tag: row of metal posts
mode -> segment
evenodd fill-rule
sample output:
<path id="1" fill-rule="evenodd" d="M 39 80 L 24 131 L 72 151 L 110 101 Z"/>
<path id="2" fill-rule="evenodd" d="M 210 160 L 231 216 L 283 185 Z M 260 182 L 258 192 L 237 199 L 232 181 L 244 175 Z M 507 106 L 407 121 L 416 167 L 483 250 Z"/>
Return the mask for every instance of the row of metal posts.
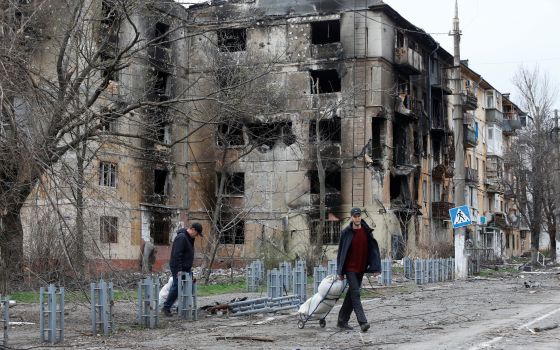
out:
<path id="1" fill-rule="evenodd" d="M 406 257 L 403 259 L 404 277 L 408 279 L 413 279 L 419 285 L 423 284 L 453 280 L 454 276 L 454 259 L 450 258 L 446 259 L 414 259 Z M 381 284 L 388 285 L 392 284 L 392 259 L 388 258 L 381 261 L 382 271 L 380 278 Z"/>
<path id="2" fill-rule="evenodd" d="M 288 290 L 292 289 L 294 295 L 299 296 L 301 300 L 305 300 L 306 298 L 307 274 L 305 261 L 300 260 L 296 262 L 294 270 L 289 262 L 284 262 L 280 263 L 279 268 L 267 271 L 267 295 L 271 298 L 278 298 L 288 293 Z M 252 275 L 255 272 L 251 271 Z"/>
<path id="3" fill-rule="evenodd" d="M 455 263 L 455 259 L 451 258 L 445 259 L 416 259 L 414 262 L 414 278 L 417 285 L 428 283 L 432 283 L 446 281 L 454 279 Z"/>

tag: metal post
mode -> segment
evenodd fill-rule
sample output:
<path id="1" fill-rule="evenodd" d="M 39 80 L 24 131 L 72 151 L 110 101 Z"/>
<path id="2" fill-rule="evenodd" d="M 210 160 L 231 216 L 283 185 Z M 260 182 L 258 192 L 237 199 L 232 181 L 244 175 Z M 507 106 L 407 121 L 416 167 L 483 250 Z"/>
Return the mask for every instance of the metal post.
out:
<path id="1" fill-rule="evenodd" d="M 194 292 L 196 291 L 191 274 L 183 272 L 180 277 L 179 284 L 178 292 L 179 300 L 179 310 L 178 314 L 179 318 L 186 320 L 195 320 L 196 318 L 195 297 Z"/>
<path id="2" fill-rule="evenodd" d="M 337 275 L 338 273 L 336 272 L 337 268 L 336 259 L 332 259 L 334 260 L 329 260 L 327 267 L 327 274 L 330 275 Z"/>
<path id="3" fill-rule="evenodd" d="M 455 142 L 454 185 L 454 202 L 457 207 L 465 204 L 465 174 L 464 123 L 462 93 L 461 67 L 460 56 L 460 39 L 461 33 L 459 25 L 458 10 L 458 5 L 456 0 L 455 7 L 455 16 L 453 20 L 453 29 L 451 33 L 454 38 L 454 69 L 452 70 L 453 80 L 453 115 Z M 463 279 L 467 278 L 467 262 L 465 256 L 465 241 L 466 227 L 456 228 L 454 234 L 454 240 L 455 256 L 457 260 L 456 267 L 456 274 L 458 278 Z"/>
<path id="4" fill-rule="evenodd" d="M 321 282 L 327 275 L 327 269 L 323 266 L 315 266 L 313 272 L 313 287 L 314 293 L 317 293 L 319 286 Z"/>
<path id="5" fill-rule="evenodd" d="M 39 322 L 40 326 L 40 338 L 42 342 L 47 341 L 52 344 L 64 341 L 64 288 L 59 288 L 59 292 L 57 292 L 56 288 L 53 284 L 49 284 L 46 294 L 44 286 L 40 288 L 40 318 Z M 47 301 L 45 304 L 45 293 Z"/>
<path id="6" fill-rule="evenodd" d="M 3 313 L 2 314 L 2 320 L 1 318 L 3 332 L 2 343 L 3 347 L 8 345 L 8 341 L 9 319 L 9 296 L 3 297 L 0 294 L 0 305 L 2 308 Z"/>
<path id="7" fill-rule="evenodd" d="M 157 278 L 153 279 L 150 276 L 138 283 L 138 311 L 137 320 L 138 324 L 144 327 L 153 328 L 158 327 L 159 315 L 159 281 Z M 112 287 L 111 292 L 112 294 Z"/>

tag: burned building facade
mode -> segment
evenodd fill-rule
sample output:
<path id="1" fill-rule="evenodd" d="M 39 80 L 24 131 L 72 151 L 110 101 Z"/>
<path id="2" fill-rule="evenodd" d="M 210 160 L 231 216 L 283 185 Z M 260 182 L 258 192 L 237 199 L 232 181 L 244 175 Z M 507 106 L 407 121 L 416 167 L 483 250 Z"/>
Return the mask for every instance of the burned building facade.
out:
<path id="1" fill-rule="evenodd" d="M 366 221 L 376 226 L 375 235 L 384 254 L 399 258 L 406 253 L 426 253 L 438 242 L 450 242 L 452 238 L 448 218 L 453 170 L 453 136 L 449 125 L 448 72 L 453 58 L 426 33 L 412 25 L 386 4 L 376 1 L 309 1 L 303 2 L 232 1 L 189 7 L 188 26 L 199 29 L 187 41 L 188 87 L 202 96 L 214 96 L 214 101 L 194 101 L 188 109 L 196 116 L 191 123 L 187 172 L 189 177 L 190 218 L 206 222 L 221 243 L 216 256 L 239 259 L 252 258 L 260 254 L 264 244 L 276 244 L 289 253 L 306 254 L 319 235 L 328 252 L 335 250 L 341 228 L 348 223 L 350 207 L 362 207 Z"/>

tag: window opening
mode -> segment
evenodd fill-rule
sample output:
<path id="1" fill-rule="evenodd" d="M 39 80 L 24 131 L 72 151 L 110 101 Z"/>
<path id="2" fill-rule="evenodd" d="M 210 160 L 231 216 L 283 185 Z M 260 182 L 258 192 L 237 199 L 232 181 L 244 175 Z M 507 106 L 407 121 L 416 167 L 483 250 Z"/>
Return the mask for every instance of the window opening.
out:
<path id="1" fill-rule="evenodd" d="M 225 221 L 223 220 L 220 224 L 220 229 L 221 233 L 220 238 L 220 244 L 245 244 L 244 220 L 236 220 L 235 222 L 229 221 Z"/>
<path id="2" fill-rule="evenodd" d="M 403 124 L 405 123 L 393 122 L 393 137 L 394 159 L 394 165 L 402 165 L 407 164 L 407 146 L 408 148 L 407 139 L 407 129 Z"/>
<path id="3" fill-rule="evenodd" d="M 329 119 L 324 119 L 319 121 L 319 134 L 320 140 L 317 140 L 316 129 L 317 121 L 313 120 L 310 122 L 309 135 L 310 142 L 314 142 L 321 141 L 319 142 L 329 141 L 337 143 L 341 143 L 341 118 L 336 116 Z"/>
<path id="4" fill-rule="evenodd" d="M 118 218 L 111 216 L 100 216 L 100 239 L 102 243 L 117 243 L 118 239 Z"/>
<path id="5" fill-rule="evenodd" d="M 243 195 L 244 193 L 245 182 L 244 177 L 244 173 L 231 173 L 226 175 L 227 177 L 223 191 L 223 195 Z M 218 172 L 217 175 L 217 190 L 221 180 L 222 173 Z"/>
<path id="6" fill-rule="evenodd" d="M 231 52 L 246 51 L 246 29 L 236 29 L 230 28 L 228 29 L 222 29 L 218 30 L 217 34 L 218 38 L 218 46 L 220 51 L 225 52 Z"/>
<path id="7" fill-rule="evenodd" d="M 170 42 L 168 40 L 168 36 L 167 34 L 169 30 L 169 25 L 168 25 L 164 23 L 158 22 L 155 26 L 154 40 L 155 44 L 166 48 L 170 46 Z"/>
<path id="8" fill-rule="evenodd" d="M 325 171 L 325 188 L 326 194 L 335 193 L 339 193 L 341 190 L 341 173 L 339 168 L 335 170 L 329 170 Z M 320 194 L 320 187 L 318 171 L 309 171 L 308 174 L 310 181 L 310 194 Z"/>
<path id="9" fill-rule="evenodd" d="M 167 170 L 155 169 L 154 172 L 154 194 L 159 195 L 167 195 L 168 176 L 169 172 Z"/>
<path id="10" fill-rule="evenodd" d="M 216 143 L 219 147 L 223 147 L 242 146 L 245 144 L 243 134 L 243 128 L 242 124 L 232 123 L 221 123 L 217 125 Z"/>
<path id="11" fill-rule="evenodd" d="M 403 175 L 391 175 L 390 180 L 390 197 L 391 201 L 399 201 L 403 204 L 410 203 L 411 199 L 407 176 Z"/>
<path id="12" fill-rule="evenodd" d="M 341 79 L 336 69 L 330 69 L 326 70 L 310 70 L 311 80 L 311 93 L 314 94 L 332 93 L 341 91 Z"/>
<path id="13" fill-rule="evenodd" d="M 372 121 L 372 159 L 383 159 L 383 144 L 382 140 L 385 134 L 385 120 L 382 118 L 373 118 Z"/>
<path id="14" fill-rule="evenodd" d="M 311 25 L 311 44 L 324 44 L 331 43 L 340 42 L 340 20 L 332 20 L 328 21 L 312 22 Z"/>
<path id="15" fill-rule="evenodd" d="M 295 136 L 292 132 L 292 122 L 281 121 L 283 122 L 263 123 L 255 123 L 247 125 L 247 134 L 251 143 L 259 147 L 265 146 L 267 150 L 273 148 L 277 141 L 281 141 L 288 146 L 292 144 L 296 141 Z"/>
<path id="16" fill-rule="evenodd" d="M 100 180 L 99 184 L 102 186 L 112 187 L 116 187 L 117 171 L 117 165 L 113 163 L 104 162 L 100 162 Z"/>

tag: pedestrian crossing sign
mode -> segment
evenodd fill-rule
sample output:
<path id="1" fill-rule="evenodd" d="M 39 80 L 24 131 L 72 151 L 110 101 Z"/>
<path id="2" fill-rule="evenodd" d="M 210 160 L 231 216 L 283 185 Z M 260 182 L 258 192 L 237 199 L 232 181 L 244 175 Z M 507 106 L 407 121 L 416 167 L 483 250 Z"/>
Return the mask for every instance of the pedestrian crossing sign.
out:
<path id="1" fill-rule="evenodd" d="M 469 207 L 467 205 L 463 205 L 463 206 L 452 208 L 449 211 L 451 220 L 453 227 L 454 228 L 458 228 L 466 226 L 472 224 Z"/>

